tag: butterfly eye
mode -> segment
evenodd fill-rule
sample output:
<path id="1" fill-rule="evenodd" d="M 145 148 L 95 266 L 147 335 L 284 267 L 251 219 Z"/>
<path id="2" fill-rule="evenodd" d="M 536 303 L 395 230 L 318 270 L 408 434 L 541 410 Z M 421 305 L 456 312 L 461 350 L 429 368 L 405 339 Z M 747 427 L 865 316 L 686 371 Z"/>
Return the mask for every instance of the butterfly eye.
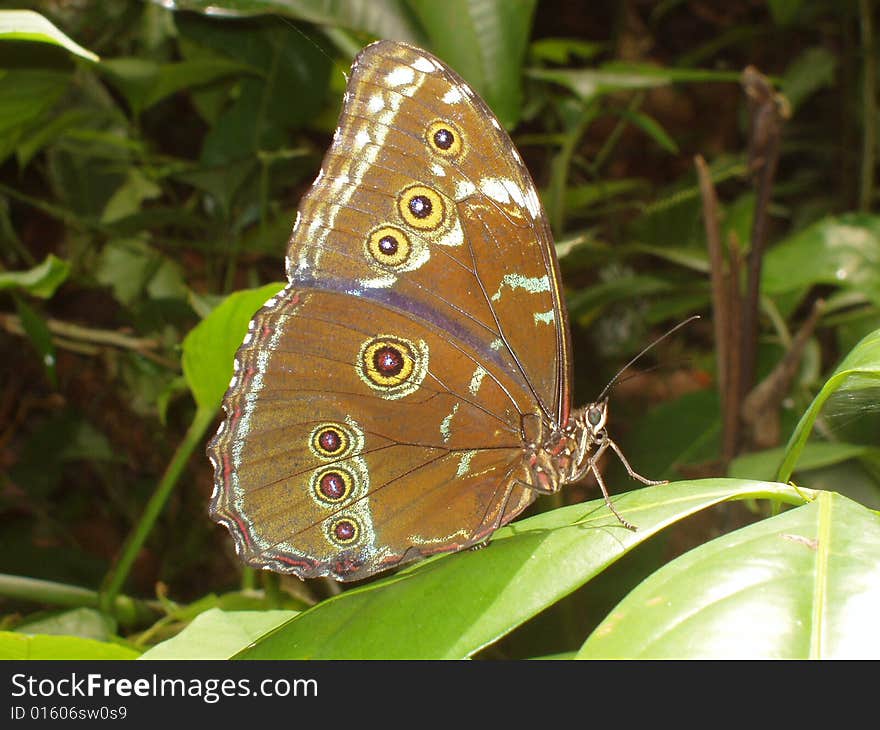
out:
<path id="1" fill-rule="evenodd" d="M 426 133 L 426 137 L 429 147 L 435 152 L 444 157 L 457 157 L 463 152 L 463 140 L 462 135 L 456 126 L 449 122 L 444 120 L 438 120 L 431 123 L 427 128 Z"/>
<path id="2" fill-rule="evenodd" d="M 598 406 L 593 406 L 588 409 L 586 416 L 587 421 L 592 430 L 598 430 L 604 424 L 606 411 L 604 407 Z"/>

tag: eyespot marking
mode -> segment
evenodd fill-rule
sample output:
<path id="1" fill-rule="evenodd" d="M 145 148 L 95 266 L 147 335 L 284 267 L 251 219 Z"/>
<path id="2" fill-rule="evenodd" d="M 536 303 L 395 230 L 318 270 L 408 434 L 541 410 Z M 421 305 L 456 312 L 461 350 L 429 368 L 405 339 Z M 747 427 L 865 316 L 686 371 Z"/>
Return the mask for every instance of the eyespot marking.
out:
<path id="1" fill-rule="evenodd" d="M 427 343 L 421 340 L 415 343 L 403 338 L 390 335 L 380 335 L 364 342 L 359 351 L 356 365 L 359 378 L 370 388 L 378 392 L 382 398 L 397 399 L 416 391 L 421 384 L 427 372 L 429 355 Z"/>
<path id="2" fill-rule="evenodd" d="M 405 222 L 414 228 L 425 231 L 432 231 L 438 229 L 446 219 L 446 208 L 442 196 L 434 190 L 426 186 L 420 185 L 414 185 L 403 190 L 398 197 L 398 211 Z"/>

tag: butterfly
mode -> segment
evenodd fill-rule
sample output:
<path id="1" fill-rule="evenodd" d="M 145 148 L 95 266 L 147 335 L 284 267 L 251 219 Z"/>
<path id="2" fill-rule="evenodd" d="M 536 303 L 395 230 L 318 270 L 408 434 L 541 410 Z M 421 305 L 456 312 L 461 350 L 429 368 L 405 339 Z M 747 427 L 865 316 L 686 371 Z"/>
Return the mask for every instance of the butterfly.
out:
<path id="1" fill-rule="evenodd" d="M 250 565 L 305 578 L 325 576 L 342 581 L 361 579 L 421 557 L 480 545 L 542 494 L 551 494 L 593 472 L 609 507 L 625 527 L 633 527 L 616 512 L 595 464 L 608 447 L 617 453 L 632 476 L 648 484 L 658 483 L 635 474 L 607 432 L 607 397 L 578 409 L 571 408 L 572 357 L 569 329 L 551 231 L 532 179 L 513 143 L 489 108 L 459 75 L 430 53 L 402 42 L 380 41 L 364 48 L 353 63 L 338 127 L 314 184 L 301 200 L 285 258 L 288 284 L 256 313 L 235 359 L 233 376 L 223 403 L 226 415 L 207 450 L 215 471 L 210 515 L 231 532 L 239 557 Z"/>

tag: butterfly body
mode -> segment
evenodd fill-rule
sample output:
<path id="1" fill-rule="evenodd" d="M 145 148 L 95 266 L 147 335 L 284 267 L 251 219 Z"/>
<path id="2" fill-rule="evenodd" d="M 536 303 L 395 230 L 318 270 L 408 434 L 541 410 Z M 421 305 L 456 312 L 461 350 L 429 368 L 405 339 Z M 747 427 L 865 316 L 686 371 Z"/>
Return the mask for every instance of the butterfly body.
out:
<path id="1" fill-rule="evenodd" d="M 552 493 L 589 472 L 604 447 L 605 402 L 572 412 L 570 405 L 571 362 L 568 323 L 550 231 L 529 173 L 500 123 L 464 81 L 435 57 L 407 44 L 385 41 L 368 46 L 354 62 L 337 131 L 314 184 L 301 202 L 286 256 L 287 285 L 256 314 L 236 357 L 233 378 L 223 403 L 227 415 L 207 450 L 216 472 L 210 515 L 230 530 L 241 558 L 251 565 L 301 576 L 355 580 L 431 553 L 459 550 L 480 543 L 526 508 L 539 493 Z"/>

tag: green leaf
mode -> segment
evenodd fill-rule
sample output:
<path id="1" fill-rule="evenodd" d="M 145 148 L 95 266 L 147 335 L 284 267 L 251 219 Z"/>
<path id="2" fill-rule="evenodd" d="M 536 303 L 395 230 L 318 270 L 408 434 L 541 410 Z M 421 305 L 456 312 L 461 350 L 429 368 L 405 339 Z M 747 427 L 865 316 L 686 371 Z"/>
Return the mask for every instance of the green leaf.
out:
<path id="1" fill-rule="evenodd" d="M 368 34 L 375 38 L 391 38 L 424 44 L 424 35 L 414 22 L 403 0 L 225 0 L 223 4 L 227 9 L 241 15 L 261 15 L 276 13 L 311 23 L 327 26 L 331 29 L 342 28 Z M 214 0 L 177 0 L 175 7 L 184 10 L 216 10 L 218 3 Z M 337 41 L 343 40 L 335 36 Z"/>
<path id="2" fill-rule="evenodd" d="M 810 448 L 806 450 L 797 465 L 796 472 L 800 472 L 830 466 L 852 459 L 879 454 L 880 450 L 867 446 L 836 442 L 816 442 L 810 442 Z M 765 479 L 773 479 L 778 472 L 779 466 L 786 453 L 785 448 L 780 447 L 741 455 L 736 458 L 730 463 L 727 475 L 732 478 Z"/>
<path id="3" fill-rule="evenodd" d="M 658 122 L 649 116 L 641 112 L 632 111 L 624 109 L 617 112 L 619 116 L 627 120 L 647 134 L 651 138 L 662 148 L 672 154 L 678 154 L 679 150 L 675 141 L 662 127 Z"/>
<path id="4" fill-rule="evenodd" d="M 107 202 L 101 216 L 101 223 L 111 223 L 140 211 L 143 201 L 160 197 L 162 193 L 161 188 L 144 174 L 140 169 L 133 167 L 128 170 L 125 180 Z"/>
<path id="5" fill-rule="evenodd" d="M 827 381 L 802 416 L 790 438 L 785 450 L 785 457 L 779 469 L 777 478 L 781 481 L 789 480 L 811 433 L 812 427 L 824 404 L 829 397 L 838 390 L 850 390 L 855 391 L 876 388 L 880 385 L 880 330 L 876 330 L 865 337 L 850 352 Z"/>
<path id="6" fill-rule="evenodd" d="M 584 59 L 588 60 L 596 57 L 607 49 L 607 44 L 585 41 L 574 38 L 542 38 L 534 41 L 530 44 L 529 52 L 532 59 L 556 63 L 561 65 L 572 63 L 573 59 Z"/>
<path id="7" fill-rule="evenodd" d="M 36 12 L 28 10 L 2 10 L 0 14 L 0 38 L 10 40 L 23 40 L 41 42 L 60 46 L 72 53 L 88 60 L 96 62 L 100 60 L 97 55 L 84 48 L 68 37 L 46 18 Z"/>
<path id="8" fill-rule="evenodd" d="M 197 87 L 225 77 L 249 74 L 259 74 L 259 70 L 247 64 L 222 58 L 185 60 L 177 63 L 159 64 L 149 59 L 120 57 L 104 61 L 100 68 L 125 96 L 134 114 L 138 115 L 158 102 L 179 91 Z"/>
<path id="9" fill-rule="evenodd" d="M 42 616 L 35 620 L 20 624 L 15 628 L 16 632 L 33 635 L 39 634 L 48 635 L 62 635 L 73 636 L 100 641 L 106 641 L 111 638 L 114 629 L 113 621 L 104 614 L 94 609 L 81 607 L 56 613 L 49 616 Z"/>
<path id="10" fill-rule="evenodd" d="M 384 580 L 340 594 L 304 612 L 236 656 L 249 659 L 312 658 L 468 658 L 587 582 L 616 560 L 670 524 L 704 508 L 729 499 L 772 498 L 800 505 L 805 500 L 790 485 L 712 479 L 643 488 L 613 498 L 619 512 L 639 527 L 635 533 L 621 527 L 601 500 L 567 506 L 517 522 L 498 531 L 487 548 L 439 557 L 422 562 Z"/>
<path id="11" fill-rule="evenodd" d="M 200 323 L 190 331 L 184 340 L 182 362 L 184 375 L 199 407 L 215 409 L 219 404 L 229 384 L 232 374 L 232 366 L 235 353 L 242 342 L 255 312 L 283 288 L 284 284 L 274 283 L 255 289 L 239 291 L 230 295 Z"/>
<path id="12" fill-rule="evenodd" d="M 32 129 L 35 124 L 42 119 L 66 90 L 70 82 L 70 74 L 54 71 L 23 69 L 4 70 L 0 76 L 0 161 L 12 153 L 21 138 Z"/>
<path id="13" fill-rule="evenodd" d="M 422 2 L 411 0 L 408 4 L 413 12 L 420 20 L 430 39 L 430 46 L 437 56 L 457 71 L 483 98 L 506 128 L 512 128 L 518 122 L 522 109 L 521 72 L 532 24 L 536 0 L 447 0 L 443 2 Z"/>
<path id="14" fill-rule="evenodd" d="M 151 648 L 139 657 L 144 660 L 193 659 L 227 659 L 246 648 L 257 639 L 296 616 L 298 612 L 289 610 L 241 611 L 224 611 L 215 607 L 199 614 L 186 628 L 174 637 Z"/>
<path id="15" fill-rule="evenodd" d="M 125 646 L 76 637 L 66 636 L 37 635 L 31 636 L 13 632 L 0 632 L 0 660 L 107 660 L 134 659 L 139 656 L 139 652 Z"/>
<path id="16" fill-rule="evenodd" d="M 802 102 L 814 93 L 823 88 L 832 87 L 835 81 L 835 73 L 837 66 L 837 57 L 825 48 L 818 46 L 808 49 L 794 60 L 786 69 L 782 81 L 781 90 L 790 103 L 793 109 L 797 108 Z"/>
<path id="17" fill-rule="evenodd" d="M 647 89 L 678 83 L 705 82 L 740 82 L 740 73 L 694 69 L 668 68 L 643 64 L 629 64 L 615 63 L 606 65 L 599 69 L 531 69 L 526 72 L 530 77 L 559 84 L 571 90 L 584 102 L 602 95 L 624 90 Z"/>
<path id="18" fill-rule="evenodd" d="M 183 37 L 237 63 L 245 64 L 259 73 L 241 78 L 237 83 L 233 100 L 212 125 L 203 141 L 201 161 L 208 166 L 225 164 L 254 156 L 258 151 L 279 149 L 287 144 L 289 131 L 303 126 L 312 120 L 324 102 L 327 92 L 331 61 L 314 40 L 291 28 L 272 19 L 219 23 L 196 16 L 180 17 L 178 24 Z"/>
<path id="19" fill-rule="evenodd" d="M 58 382 L 56 368 L 56 354 L 51 332 L 43 316 L 25 302 L 22 297 L 14 297 L 17 311 L 23 328 L 35 350 L 39 355 L 45 369 L 47 377 L 53 388 L 57 388 Z"/>
<path id="20" fill-rule="evenodd" d="M 578 658 L 789 658 L 874 658 L 880 655 L 880 628 L 876 619 L 880 596 L 880 516 L 838 494 L 821 491 L 815 501 L 706 543 L 661 568 L 630 593 L 595 630 L 579 651 Z"/>
<path id="21" fill-rule="evenodd" d="M 187 290 L 184 283 L 182 269 L 179 263 L 154 250 L 144 241 L 139 238 L 120 239 L 108 241 L 101 253 L 96 275 L 98 281 L 111 287 L 117 300 L 126 305 L 131 305 L 138 301 L 146 291 L 153 299 L 165 298 L 185 298 Z"/>
<path id="22" fill-rule="evenodd" d="M 57 289 L 67 278 L 70 272 L 70 263 L 59 258 L 50 253 L 41 264 L 27 271 L 0 271 L 0 290 L 9 289 L 19 289 L 33 296 L 45 299 L 51 298 Z"/>
<path id="23" fill-rule="evenodd" d="M 876 305 L 880 305 L 880 216 L 854 213 L 823 219 L 795 233 L 770 249 L 764 259 L 762 275 L 762 291 L 771 296 L 808 288 L 818 284 L 828 284 L 859 291 Z"/>

